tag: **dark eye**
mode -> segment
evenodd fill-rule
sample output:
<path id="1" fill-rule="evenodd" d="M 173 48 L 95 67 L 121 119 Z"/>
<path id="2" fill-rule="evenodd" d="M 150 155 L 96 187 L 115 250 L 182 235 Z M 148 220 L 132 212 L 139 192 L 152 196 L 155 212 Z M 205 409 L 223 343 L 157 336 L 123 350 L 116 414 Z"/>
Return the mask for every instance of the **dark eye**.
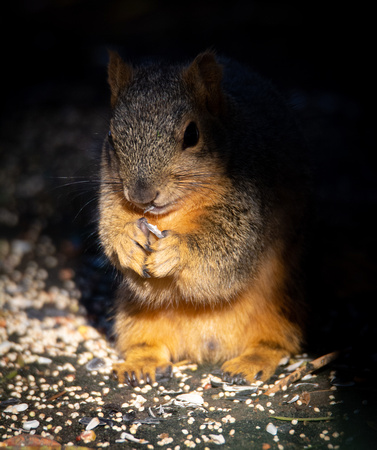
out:
<path id="1" fill-rule="evenodd" d="M 114 142 L 111 131 L 109 129 L 108 136 L 108 141 L 111 147 L 114 148 Z"/>
<path id="2" fill-rule="evenodd" d="M 187 148 L 195 146 L 198 142 L 199 138 L 199 131 L 195 123 L 196 122 L 190 122 L 187 127 L 184 134 L 183 141 L 183 150 Z"/>

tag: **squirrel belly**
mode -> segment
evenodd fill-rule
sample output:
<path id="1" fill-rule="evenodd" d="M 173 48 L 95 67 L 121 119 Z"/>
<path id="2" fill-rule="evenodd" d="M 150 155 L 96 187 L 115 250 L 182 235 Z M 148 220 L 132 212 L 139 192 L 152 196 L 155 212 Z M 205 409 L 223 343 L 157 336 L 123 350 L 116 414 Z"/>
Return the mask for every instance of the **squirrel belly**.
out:
<path id="1" fill-rule="evenodd" d="M 114 368 L 121 381 L 135 382 L 143 377 L 147 382 L 155 380 L 156 370 L 168 370 L 172 363 L 182 360 L 221 362 L 224 373 L 233 378 L 241 376 L 249 382 L 270 377 L 282 357 L 299 351 L 303 337 L 299 268 L 306 200 L 303 144 L 289 111 L 273 89 L 256 75 L 228 60 L 217 60 L 211 52 L 200 55 L 188 66 L 148 64 L 138 67 L 128 66 L 116 53 L 111 53 L 109 67 L 112 113 L 109 133 L 102 150 L 99 233 L 104 253 L 124 277 L 117 291 L 115 326 L 118 347 L 125 360 Z"/>

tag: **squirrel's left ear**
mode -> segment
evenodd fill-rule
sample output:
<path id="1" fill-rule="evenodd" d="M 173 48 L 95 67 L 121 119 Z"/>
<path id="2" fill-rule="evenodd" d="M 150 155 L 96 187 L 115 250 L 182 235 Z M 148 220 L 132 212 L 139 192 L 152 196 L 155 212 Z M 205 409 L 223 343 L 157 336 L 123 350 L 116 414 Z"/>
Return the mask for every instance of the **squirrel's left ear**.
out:
<path id="1" fill-rule="evenodd" d="M 112 108 L 114 108 L 120 95 L 129 84 L 132 80 L 133 75 L 133 71 L 132 67 L 126 64 L 122 59 L 117 52 L 109 50 L 108 80 L 110 86 L 111 92 L 111 104 Z"/>
<path id="2" fill-rule="evenodd" d="M 208 51 L 198 55 L 188 68 L 183 71 L 183 78 L 193 92 L 203 104 L 212 114 L 217 115 L 221 114 L 224 104 L 223 92 L 221 87 L 222 75 L 222 67 L 216 60 L 214 53 Z"/>

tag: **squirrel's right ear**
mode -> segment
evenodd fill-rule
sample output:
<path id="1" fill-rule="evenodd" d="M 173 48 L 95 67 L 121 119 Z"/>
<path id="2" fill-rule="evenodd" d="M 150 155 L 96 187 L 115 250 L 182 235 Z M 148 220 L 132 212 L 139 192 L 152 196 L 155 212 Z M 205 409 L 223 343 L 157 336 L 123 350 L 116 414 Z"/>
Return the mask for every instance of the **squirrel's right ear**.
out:
<path id="1" fill-rule="evenodd" d="M 120 94 L 124 91 L 124 89 L 128 86 L 132 80 L 133 75 L 133 71 L 132 67 L 126 64 L 122 59 L 117 52 L 109 50 L 108 78 L 109 83 L 111 91 L 111 105 L 114 109 Z"/>
<path id="2" fill-rule="evenodd" d="M 213 52 L 208 51 L 198 55 L 188 68 L 183 73 L 183 77 L 189 88 L 201 103 L 214 115 L 219 115 L 223 110 L 224 104 L 224 100 L 222 88 L 222 67 L 217 61 Z"/>

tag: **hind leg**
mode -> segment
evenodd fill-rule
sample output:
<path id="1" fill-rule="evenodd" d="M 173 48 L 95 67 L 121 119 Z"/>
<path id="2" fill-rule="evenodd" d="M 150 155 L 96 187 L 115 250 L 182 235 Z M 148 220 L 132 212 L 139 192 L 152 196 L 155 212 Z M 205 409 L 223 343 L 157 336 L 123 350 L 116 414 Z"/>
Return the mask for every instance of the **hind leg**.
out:
<path id="1" fill-rule="evenodd" d="M 266 381 L 274 374 L 279 363 L 282 358 L 290 353 L 289 351 L 271 342 L 264 342 L 249 348 L 241 355 L 225 362 L 222 366 L 222 370 L 226 381 L 240 382 L 244 379 L 247 383 L 253 383 L 259 380 Z"/>

